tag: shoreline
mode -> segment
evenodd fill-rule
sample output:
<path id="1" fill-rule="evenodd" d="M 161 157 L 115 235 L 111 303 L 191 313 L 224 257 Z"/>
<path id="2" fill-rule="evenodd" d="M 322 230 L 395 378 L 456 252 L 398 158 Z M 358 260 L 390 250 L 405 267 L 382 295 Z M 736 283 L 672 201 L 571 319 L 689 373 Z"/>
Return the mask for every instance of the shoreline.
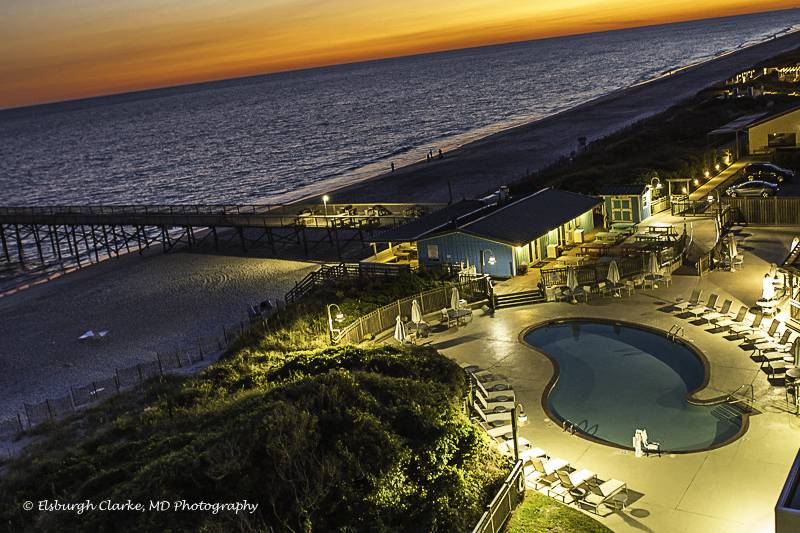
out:
<path id="1" fill-rule="evenodd" d="M 438 202 L 451 200 L 445 195 L 450 179 L 454 190 L 453 200 L 489 194 L 500 185 L 505 185 L 552 163 L 576 149 L 578 137 L 585 136 L 588 142 L 613 133 L 641 120 L 655 115 L 706 88 L 723 81 L 738 72 L 784 52 L 800 47 L 800 29 L 794 29 L 780 36 L 732 50 L 706 60 L 687 65 L 645 81 L 616 90 L 572 107 L 473 139 L 445 152 L 445 158 L 430 161 L 421 160 L 396 168 L 395 172 L 384 172 L 328 189 L 307 194 L 296 200 L 286 201 L 288 205 L 320 200 L 321 194 L 336 195 L 336 202 L 365 203 L 395 201 L 418 201 L 422 198 Z M 516 143 L 529 141 L 538 136 L 552 136 L 548 130 L 554 122 L 577 122 L 582 114 L 604 114 L 607 116 L 595 117 L 590 127 L 580 129 L 574 125 L 560 128 L 559 135 L 563 140 L 568 129 L 570 144 L 559 147 L 552 140 L 541 149 L 550 149 L 550 157 L 531 156 L 529 146 L 523 160 L 521 149 L 498 150 L 498 142 Z M 487 161 L 478 162 L 479 159 L 490 159 L 489 163 L 500 163 L 499 169 L 478 171 L 470 166 L 487 166 Z M 394 182 L 407 180 L 423 188 L 409 187 Z M 454 181 L 461 172 L 469 173 L 468 180 Z M 624 102 L 637 96 L 641 102 Z"/>

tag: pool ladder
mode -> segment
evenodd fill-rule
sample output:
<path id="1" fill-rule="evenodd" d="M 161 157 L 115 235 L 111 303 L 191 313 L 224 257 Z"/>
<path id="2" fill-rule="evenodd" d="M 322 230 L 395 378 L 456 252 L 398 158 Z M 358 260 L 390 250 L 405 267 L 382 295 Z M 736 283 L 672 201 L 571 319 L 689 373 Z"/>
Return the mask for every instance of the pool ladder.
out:
<path id="1" fill-rule="evenodd" d="M 571 421 L 572 420 L 566 419 L 563 422 L 562 427 L 563 431 L 568 432 L 573 435 L 575 434 L 576 430 L 576 424 Z"/>
<path id="2" fill-rule="evenodd" d="M 667 338 L 675 342 L 678 336 L 683 337 L 685 332 L 684 327 L 678 324 L 674 324 L 669 330 L 667 334 Z"/>

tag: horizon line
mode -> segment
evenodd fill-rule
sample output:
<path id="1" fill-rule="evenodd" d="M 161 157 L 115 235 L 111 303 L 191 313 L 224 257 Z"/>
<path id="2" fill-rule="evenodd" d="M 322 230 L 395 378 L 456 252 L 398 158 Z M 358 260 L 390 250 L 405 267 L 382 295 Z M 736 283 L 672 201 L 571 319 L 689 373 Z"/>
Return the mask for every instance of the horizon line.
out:
<path id="1" fill-rule="evenodd" d="M 231 77 L 213 78 L 170 85 L 153 86 L 149 88 L 97 94 L 63 100 L 54 100 L 10 107 L 0 107 L 0 114 L 13 111 L 31 110 L 64 104 L 74 104 L 94 100 L 165 91 L 231 81 L 240 81 L 284 74 L 298 73 L 340 67 L 419 57 L 470 50 L 474 50 L 519 44 L 617 32 L 682 24 L 712 20 L 718 20 L 800 10 L 800 6 L 787 8 L 713 17 L 708 17 L 629 26 L 602 30 L 571 33 L 526 39 L 493 42 L 472 46 L 436 49 L 417 53 L 390 55 L 379 57 L 331 63 L 322 63 L 312 66 L 276 70 Z"/>

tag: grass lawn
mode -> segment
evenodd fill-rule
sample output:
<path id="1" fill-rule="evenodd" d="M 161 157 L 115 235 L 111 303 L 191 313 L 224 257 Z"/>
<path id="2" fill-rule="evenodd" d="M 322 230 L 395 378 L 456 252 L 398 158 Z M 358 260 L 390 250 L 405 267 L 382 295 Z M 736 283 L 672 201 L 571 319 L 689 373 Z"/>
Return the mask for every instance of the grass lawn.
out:
<path id="1" fill-rule="evenodd" d="M 572 533 L 587 532 L 611 532 L 611 530 L 593 518 L 579 511 L 535 491 L 528 490 L 525 499 L 515 510 L 506 528 L 506 533 L 553 532 L 568 532 Z"/>

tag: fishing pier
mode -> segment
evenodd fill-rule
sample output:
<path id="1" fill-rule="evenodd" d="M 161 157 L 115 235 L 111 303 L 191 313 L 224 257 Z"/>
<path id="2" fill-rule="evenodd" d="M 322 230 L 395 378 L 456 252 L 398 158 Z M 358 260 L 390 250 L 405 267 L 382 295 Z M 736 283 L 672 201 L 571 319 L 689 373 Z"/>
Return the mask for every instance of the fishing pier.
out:
<path id="1" fill-rule="evenodd" d="M 346 246 L 355 244 L 365 247 L 367 239 L 373 232 L 402 224 L 442 207 L 442 204 L 304 204 L 285 205 L 111 205 L 32 207 L 0 207 L 0 261 L 26 263 L 38 260 L 41 264 L 72 262 L 78 267 L 133 251 L 143 252 L 154 245 L 160 245 L 165 253 L 180 244 L 192 247 L 212 241 L 215 252 L 220 250 L 220 245 L 235 242 L 243 253 L 254 247 L 268 247 L 273 254 L 279 254 L 282 249 L 301 247 L 307 258 L 321 247 L 330 247 L 340 259 Z"/>

